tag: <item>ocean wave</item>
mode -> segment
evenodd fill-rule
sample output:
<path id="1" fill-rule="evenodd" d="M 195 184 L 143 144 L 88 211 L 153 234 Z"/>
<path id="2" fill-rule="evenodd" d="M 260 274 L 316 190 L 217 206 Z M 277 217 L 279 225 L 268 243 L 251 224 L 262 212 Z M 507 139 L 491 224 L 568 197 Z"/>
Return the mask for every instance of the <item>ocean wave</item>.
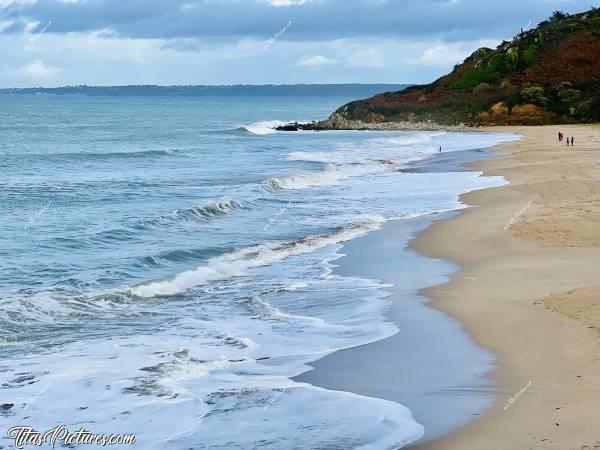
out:
<path id="1" fill-rule="evenodd" d="M 221 216 L 227 215 L 238 209 L 249 209 L 250 205 L 231 199 L 211 202 L 202 205 L 182 209 L 178 209 L 155 218 L 150 218 L 143 221 L 143 225 L 160 225 L 185 220 L 195 220 L 206 221 Z"/>
<path id="2" fill-rule="evenodd" d="M 386 220 L 382 217 L 373 216 L 369 221 L 350 225 L 333 232 L 310 236 L 291 241 L 265 243 L 212 258 L 206 264 L 195 269 L 180 273 L 171 279 L 136 286 L 130 289 L 130 293 L 136 296 L 149 298 L 154 297 L 176 295 L 197 287 L 216 281 L 247 275 L 251 269 L 270 265 L 293 256 L 309 253 L 328 246 L 346 241 L 365 234 L 378 228 Z"/>
<path id="3" fill-rule="evenodd" d="M 217 216 L 227 215 L 237 209 L 243 209 L 244 207 L 241 203 L 234 200 L 225 200 L 223 201 L 214 202 L 201 206 L 199 206 L 181 210 L 176 210 L 173 214 L 177 217 L 185 218 L 192 217 L 190 218 L 208 219 Z"/>
<path id="4" fill-rule="evenodd" d="M 276 127 L 283 126 L 294 121 L 292 121 L 269 120 L 271 121 L 263 121 L 257 122 L 250 124 L 243 125 L 241 128 L 252 134 L 259 135 L 265 135 L 277 133 Z M 298 123 L 307 123 L 305 122 L 299 121 Z"/>
<path id="5" fill-rule="evenodd" d="M 281 287 L 281 291 L 288 292 L 293 292 L 295 291 L 304 289 L 310 286 L 310 284 L 306 282 L 296 282 L 288 285 L 282 288 Z"/>
<path id="6" fill-rule="evenodd" d="M 258 122 L 242 126 L 243 129 L 252 134 L 258 135 L 262 135 L 273 134 L 277 132 L 275 129 L 277 127 L 285 124 L 286 122 L 275 120 L 270 121 L 266 121 Z"/>
<path id="7" fill-rule="evenodd" d="M 328 164 L 363 164 L 383 161 L 399 165 L 426 158 L 436 153 L 437 146 L 433 144 L 434 138 L 444 133 L 432 134 L 434 133 L 398 137 L 369 139 L 356 143 L 340 143 L 335 150 L 327 152 L 290 152 L 285 159 L 293 161 L 318 162 Z"/>
<path id="8" fill-rule="evenodd" d="M 246 306 L 258 317 L 263 320 L 272 320 L 296 322 L 309 322 L 320 327 L 330 327 L 334 328 L 334 326 L 329 324 L 320 318 L 314 317 L 297 315 L 285 313 L 264 300 L 259 296 L 255 296 L 246 302 Z"/>
<path id="9" fill-rule="evenodd" d="M 183 149 L 138 149 L 140 150 L 106 151 L 99 151 L 59 152 L 36 152 L 26 153 L 18 156 L 21 160 L 25 159 L 60 160 L 76 161 L 89 160 L 102 160 L 126 158 L 139 158 L 158 157 L 180 153 L 184 151 Z"/>
<path id="10" fill-rule="evenodd" d="M 286 177 L 274 177 L 265 181 L 266 188 L 272 191 L 283 190 L 298 190 L 313 187 L 337 185 L 341 181 L 350 177 L 361 176 L 382 171 L 389 170 L 385 165 L 378 162 L 368 164 L 352 164 L 342 165 L 328 164 L 324 171 L 312 172 L 306 172 Z"/>

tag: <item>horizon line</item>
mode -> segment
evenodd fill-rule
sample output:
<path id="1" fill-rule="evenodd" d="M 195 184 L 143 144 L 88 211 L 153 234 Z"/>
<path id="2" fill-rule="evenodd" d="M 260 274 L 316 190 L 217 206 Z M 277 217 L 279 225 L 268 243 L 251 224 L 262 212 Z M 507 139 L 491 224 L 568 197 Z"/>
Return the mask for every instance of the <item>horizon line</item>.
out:
<path id="1" fill-rule="evenodd" d="M 0 87 L 0 90 L 15 90 L 38 89 L 53 89 L 76 88 L 113 88 L 136 87 L 155 87 L 164 88 L 187 87 L 204 87 L 213 88 L 242 87 L 278 87 L 301 86 L 356 86 L 387 85 L 393 86 L 402 85 L 414 85 L 414 83 L 399 82 L 397 83 L 384 82 L 354 83 L 341 83 L 289 83 L 275 84 L 271 83 L 261 84 L 242 83 L 238 84 L 176 84 L 169 85 L 153 84 L 138 84 L 96 85 L 78 84 L 80 85 L 44 86 L 14 87 Z"/>

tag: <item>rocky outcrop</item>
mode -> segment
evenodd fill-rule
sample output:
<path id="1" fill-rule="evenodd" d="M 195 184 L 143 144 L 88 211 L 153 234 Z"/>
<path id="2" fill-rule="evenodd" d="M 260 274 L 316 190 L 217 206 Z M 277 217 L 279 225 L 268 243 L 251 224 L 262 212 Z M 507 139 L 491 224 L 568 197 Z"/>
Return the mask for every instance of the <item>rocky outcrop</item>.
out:
<path id="1" fill-rule="evenodd" d="M 342 115 L 335 113 L 328 120 L 305 123 L 291 123 L 275 128 L 279 131 L 301 131 L 305 130 L 314 131 L 339 130 L 362 130 L 385 131 L 455 131 L 464 130 L 468 128 L 465 124 L 449 125 L 441 125 L 430 121 L 426 122 L 410 121 L 378 122 L 364 122 L 360 120 L 354 120 L 348 119 Z"/>

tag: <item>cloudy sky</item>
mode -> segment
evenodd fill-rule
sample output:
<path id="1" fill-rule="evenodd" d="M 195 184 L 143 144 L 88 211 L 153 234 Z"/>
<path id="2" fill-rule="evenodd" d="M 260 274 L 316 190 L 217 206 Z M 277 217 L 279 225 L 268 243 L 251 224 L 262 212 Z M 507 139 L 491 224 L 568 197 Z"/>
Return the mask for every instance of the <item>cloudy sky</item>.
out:
<path id="1" fill-rule="evenodd" d="M 406 83 L 427 82 L 442 74 L 480 46 L 494 46 L 504 39 L 509 39 L 519 30 L 536 24 L 558 9 L 568 12 L 578 12 L 600 4 L 600 0 L 0 0 L 0 87 L 143 84 L 253 84 L 373 82 Z"/>

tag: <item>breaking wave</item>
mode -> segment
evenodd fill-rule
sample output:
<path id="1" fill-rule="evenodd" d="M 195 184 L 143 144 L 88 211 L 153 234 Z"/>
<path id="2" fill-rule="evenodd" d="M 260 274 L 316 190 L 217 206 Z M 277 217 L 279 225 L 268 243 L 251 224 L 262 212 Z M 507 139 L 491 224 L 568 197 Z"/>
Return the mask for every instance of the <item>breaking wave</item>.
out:
<path id="1" fill-rule="evenodd" d="M 371 220 L 363 223 L 349 225 L 333 232 L 310 236 L 291 241 L 265 243 L 212 258 L 206 264 L 195 269 L 180 273 L 172 279 L 137 286 L 130 289 L 131 293 L 139 297 L 152 297 L 176 295 L 211 282 L 247 275 L 251 269 L 272 264 L 285 259 L 289 257 L 309 253 L 321 248 L 346 241 L 365 234 L 378 228 L 386 220 L 382 217 L 374 216 Z"/>
<path id="2" fill-rule="evenodd" d="M 144 220 L 142 224 L 151 226 L 180 221 L 185 220 L 189 220 L 204 221 L 227 215 L 239 209 L 249 209 L 251 205 L 230 199 L 212 202 L 199 206 L 175 210 L 167 214 L 157 217 Z"/>

